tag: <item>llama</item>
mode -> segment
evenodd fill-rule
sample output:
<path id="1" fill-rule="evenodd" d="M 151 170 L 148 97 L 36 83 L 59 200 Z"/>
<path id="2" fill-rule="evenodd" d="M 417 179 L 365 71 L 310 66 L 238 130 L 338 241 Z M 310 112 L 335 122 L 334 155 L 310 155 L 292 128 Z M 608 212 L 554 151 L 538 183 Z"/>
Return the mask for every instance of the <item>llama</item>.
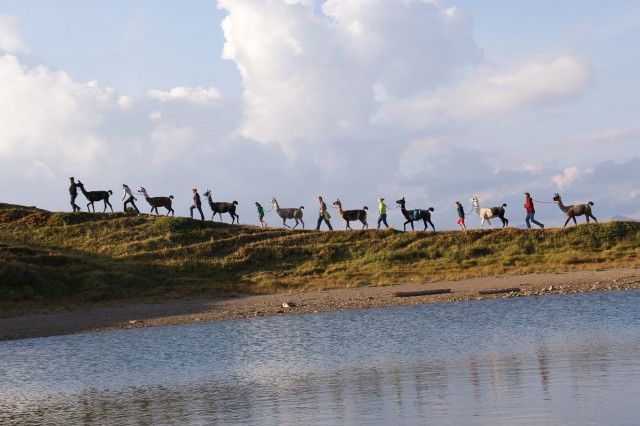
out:
<path id="1" fill-rule="evenodd" d="M 105 212 L 108 205 L 113 213 L 113 208 L 109 201 L 109 196 L 113 193 L 111 190 L 103 191 L 86 191 L 82 182 L 78 180 L 76 184 L 89 202 L 87 204 L 87 208 L 88 212 L 92 211 L 88 207 L 91 206 L 95 214 L 95 208 L 94 203 L 97 201 L 104 201 L 104 208 L 103 213 Z"/>
<path id="2" fill-rule="evenodd" d="M 346 229 L 351 229 L 349 222 L 357 220 L 362 221 L 363 225 L 362 229 L 368 229 L 368 224 L 366 220 L 367 213 L 368 207 L 364 206 L 362 210 L 346 210 L 346 211 L 342 209 L 341 201 L 338 199 L 332 204 L 337 207 L 338 211 L 340 215 L 346 222 Z"/>
<path id="3" fill-rule="evenodd" d="M 557 192 L 552 199 L 558 204 L 558 205 L 561 210 L 567 215 L 567 219 L 564 225 L 565 228 L 571 219 L 575 223 L 573 224 L 577 225 L 576 216 L 585 215 L 586 223 L 589 223 L 591 217 L 597 224 L 598 222 L 594 215 L 593 217 L 591 205 L 592 207 L 594 204 L 591 200 L 586 204 L 580 204 L 565 206 L 562 202 L 561 197 Z"/>
<path id="4" fill-rule="evenodd" d="M 303 219 L 302 221 L 304 207 L 302 205 L 298 208 L 280 208 L 278 204 L 277 200 L 274 196 L 271 201 L 272 202 L 273 208 L 282 219 L 283 221 L 283 225 L 288 228 L 292 228 L 286 224 L 286 219 L 294 219 L 295 221 L 294 230 L 298 225 L 300 221 L 302 224 L 302 230 L 305 226 Z"/>
<path id="5" fill-rule="evenodd" d="M 428 223 L 432 228 L 435 233 L 435 227 L 431 220 L 431 214 L 434 210 L 434 208 L 430 206 L 427 210 L 417 209 L 407 211 L 405 207 L 406 202 L 404 197 L 401 199 L 395 202 L 400 205 L 401 211 L 404 216 L 407 220 L 404 224 L 404 229 L 406 232 L 406 225 L 410 224 L 413 231 L 414 229 L 413 221 L 423 220 L 424 225 L 424 231 L 428 230 Z"/>
<path id="6" fill-rule="evenodd" d="M 138 193 L 143 195 L 151 207 L 150 213 L 155 212 L 159 216 L 158 207 L 163 207 L 167 209 L 167 217 L 170 212 L 173 217 L 174 213 L 172 206 L 173 195 L 166 197 L 161 196 L 157 197 L 149 197 L 147 190 L 142 186 L 138 191 Z"/>
<path id="7" fill-rule="evenodd" d="M 492 218 L 498 217 L 502 222 L 503 228 L 508 225 L 509 220 L 504 217 L 505 211 L 506 203 L 504 203 L 499 207 L 484 208 L 480 208 L 479 201 L 477 196 L 472 196 L 471 201 L 474 209 L 481 219 L 481 230 L 485 221 L 492 227 L 490 220 Z"/>
<path id="8" fill-rule="evenodd" d="M 210 207 L 213 213 L 212 216 L 212 220 L 214 220 L 216 214 L 219 214 L 221 222 L 223 222 L 222 213 L 229 213 L 232 219 L 232 224 L 236 222 L 236 218 L 239 225 L 239 216 L 236 212 L 237 201 L 230 202 L 213 202 L 211 190 L 207 190 L 204 194 L 207 198 Z"/>

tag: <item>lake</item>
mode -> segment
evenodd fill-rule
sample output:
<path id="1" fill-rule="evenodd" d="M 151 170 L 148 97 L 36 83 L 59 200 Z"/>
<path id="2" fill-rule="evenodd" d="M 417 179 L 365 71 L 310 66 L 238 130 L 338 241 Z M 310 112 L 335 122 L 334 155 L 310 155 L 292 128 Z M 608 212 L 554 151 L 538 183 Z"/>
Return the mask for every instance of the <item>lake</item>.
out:
<path id="1" fill-rule="evenodd" d="M 75 424 L 82 423 L 119 424 L 429 424 L 529 425 L 640 424 L 640 290 L 630 291 L 461 302 L 252 319 L 0 342 L 0 424 Z"/>

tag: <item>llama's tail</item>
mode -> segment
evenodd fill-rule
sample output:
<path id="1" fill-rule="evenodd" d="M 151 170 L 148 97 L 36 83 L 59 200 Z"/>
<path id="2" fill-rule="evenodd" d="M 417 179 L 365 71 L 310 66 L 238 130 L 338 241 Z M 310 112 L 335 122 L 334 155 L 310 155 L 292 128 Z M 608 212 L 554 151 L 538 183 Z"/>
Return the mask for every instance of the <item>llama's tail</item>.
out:
<path id="1" fill-rule="evenodd" d="M 594 202 L 590 201 L 589 200 L 588 205 L 593 206 L 594 204 Z"/>
<path id="2" fill-rule="evenodd" d="M 300 206 L 299 208 L 300 210 L 304 209 L 304 206 Z"/>
<path id="3" fill-rule="evenodd" d="M 507 204 L 505 203 L 503 203 L 502 207 L 507 207 Z"/>
<path id="4" fill-rule="evenodd" d="M 112 190 L 108 190 L 108 192 L 111 196 L 113 193 L 113 191 Z"/>
<path id="5" fill-rule="evenodd" d="M 172 195 L 169 196 L 170 199 L 174 199 L 174 196 Z"/>
<path id="6" fill-rule="evenodd" d="M 432 207 L 430 207 L 426 210 L 433 212 L 435 209 Z"/>
<path id="7" fill-rule="evenodd" d="M 237 205 L 238 205 L 238 202 L 234 200 L 232 203 L 232 204 Z"/>
<path id="8" fill-rule="evenodd" d="M 364 205 L 363 210 L 368 210 L 368 208 L 369 207 L 365 206 Z"/>

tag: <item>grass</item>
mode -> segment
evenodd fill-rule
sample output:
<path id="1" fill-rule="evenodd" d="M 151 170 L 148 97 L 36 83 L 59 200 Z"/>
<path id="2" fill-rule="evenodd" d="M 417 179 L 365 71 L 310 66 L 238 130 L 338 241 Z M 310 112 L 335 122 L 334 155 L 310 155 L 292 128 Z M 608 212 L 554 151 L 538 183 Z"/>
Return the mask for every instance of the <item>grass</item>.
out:
<path id="1" fill-rule="evenodd" d="M 0 204 L 0 305 L 4 310 L 19 311 L 118 300 L 160 299 L 199 295 L 228 295 L 390 284 L 405 281 L 426 281 L 536 272 L 631 266 L 640 265 L 640 224 L 633 222 L 617 222 L 560 229 L 530 230 L 514 229 L 435 233 L 386 231 L 321 232 L 228 225 L 187 219 L 123 214 L 55 213 L 28 207 Z"/>

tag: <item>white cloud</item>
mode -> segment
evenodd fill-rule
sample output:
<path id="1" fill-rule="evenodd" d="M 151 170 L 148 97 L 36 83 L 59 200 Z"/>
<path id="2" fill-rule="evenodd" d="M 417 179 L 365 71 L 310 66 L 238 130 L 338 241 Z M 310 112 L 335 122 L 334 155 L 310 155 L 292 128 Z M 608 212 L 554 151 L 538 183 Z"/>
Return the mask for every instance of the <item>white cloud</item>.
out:
<path id="1" fill-rule="evenodd" d="M 22 40 L 20 29 L 17 21 L 10 15 L 4 13 L 0 13 L 0 51 L 13 54 L 20 53 L 26 51 L 26 48 Z"/>
<path id="2" fill-rule="evenodd" d="M 157 110 L 154 110 L 148 114 L 149 119 L 152 121 L 159 121 L 162 117 L 162 112 Z"/>
<path id="3" fill-rule="evenodd" d="M 155 89 L 149 91 L 148 96 L 153 99 L 163 102 L 176 101 L 186 101 L 198 104 L 214 104 L 221 99 L 221 95 L 218 89 L 214 87 L 207 88 L 199 87 L 191 88 L 193 87 L 179 86 L 166 91 Z"/>
<path id="4" fill-rule="evenodd" d="M 179 161 L 181 155 L 185 153 L 192 145 L 195 133 L 193 128 L 186 126 L 178 126 L 171 124 L 160 124 L 151 133 L 150 138 L 153 143 L 152 149 L 154 152 L 153 159 L 157 162 Z"/>
<path id="5" fill-rule="evenodd" d="M 380 109 L 374 117 L 372 121 L 390 125 L 390 124 L 414 129 L 452 120 L 467 120 L 482 119 L 512 112 L 533 105 L 567 99 L 579 93 L 590 82 L 590 73 L 588 67 L 574 56 L 562 55 L 548 61 L 531 62 L 508 73 L 502 73 L 486 69 L 474 69 L 473 74 L 450 86 L 442 87 L 430 92 L 393 101 L 382 103 Z"/>
<path id="6" fill-rule="evenodd" d="M 121 108 L 126 109 L 130 109 L 133 104 L 133 100 L 130 96 L 124 95 L 120 95 L 118 98 L 117 103 Z"/>
<path id="7" fill-rule="evenodd" d="M 42 163 L 88 168 L 102 148 L 103 141 L 96 130 L 102 119 L 100 108 L 107 101 L 109 91 L 92 84 L 80 84 L 73 81 L 68 74 L 60 71 L 53 71 L 43 66 L 28 68 L 20 64 L 18 58 L 6 53 L 0 59 L 0 113 L 3 123 L 0 127 L 0 158 L 10 158 L 14 161 L 25 161 L 29 164 L 38 164 L 37 169 L 43 169 Z"/>
<path id="8" fill-rule="evenodd" d="M 420 1 L 390 0 L 329 0 L 323 3 L 319 14 L 311 2 L 302 3 L 279 0 L 219 0 L 218 5 L 229 13 L 222 23 L 225 39 L 223 58 L 234 61 L 243 79 L 244 89 L 245 119 L 240 131 L 244 136 L 262 141 L 273 141 L 288 145 L 298 139 L 308 139 L 317 142 L 343 135 L 358 134 L 369 127 L 369 120 L 376 107 L 376 96 L 383 92 L 392 97 L 405 97 L 416 91 L 431 89 L 448 80 L 457 68 L 475 63 L 483 56 L 471 37 L 471 21 L 469 16 Z"/>
<path id="9" fill-rule="evenodd" d="M 574 166 L 570 166 L 572 167 L 565 168 L 562 173 L 553 176 L 552 179 L 558 188 L 562 190 L 566 188 L 572 184 L 580 175 L 578 168 Z"/>

